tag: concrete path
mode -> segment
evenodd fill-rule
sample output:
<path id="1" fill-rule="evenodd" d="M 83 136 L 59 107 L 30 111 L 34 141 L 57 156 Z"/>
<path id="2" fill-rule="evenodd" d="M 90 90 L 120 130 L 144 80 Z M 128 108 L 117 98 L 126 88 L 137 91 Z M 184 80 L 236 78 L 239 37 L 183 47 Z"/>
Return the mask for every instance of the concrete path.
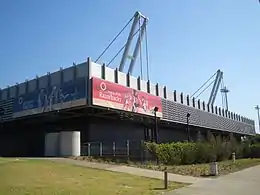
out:
<path id="1" fill-rule="evenodd" d="M 184 188 L 181 188 L 174 191 L 173 192 L 165 193 L 165 195 L 256 195 L 260 194 L 260 166 L 256 166 L 241 171 L 224 176 L 218 177 L 220 178 L 204 181 L 200 181 L 193 184 Z"/>
<path id="2" fill-rule="evenodd" d="M 159 179 L 163 179 L 164 175 L 163 172 L 159 171 L 150 170 L 127 166 L 119 165 L 104 164 L 85 161 L 80 161 L 71 159 L 61 158 L 52 158 L 48 159 L 57 162 L 67 163 L 82 166 L 110 171 L 117 172 L 125 173 L 146 177 Z M 200 178 L 189 176 L 185 176 L 174 174 L 170 174 L 169 172 L 168 176 L 168 180 L 177 182 L 193 184 L 198 182 L 199 181 L 207 181 L 212 179 L 206 178 Z"/>

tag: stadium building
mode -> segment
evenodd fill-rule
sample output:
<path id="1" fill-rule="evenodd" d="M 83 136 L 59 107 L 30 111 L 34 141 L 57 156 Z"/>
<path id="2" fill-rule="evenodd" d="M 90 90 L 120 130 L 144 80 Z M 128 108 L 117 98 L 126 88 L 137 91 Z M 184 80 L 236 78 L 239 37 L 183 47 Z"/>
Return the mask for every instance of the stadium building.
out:
<path id="1" fill-rule="evenodd" d="M 155 140 L 159 142 L 164 142 L 205 139 L 207 132 L 210 131 L 217 135 L 228 136 L 231 132 L 238 139 L 244 135 L 255 135 L 255 128 L 254 121 L 238 114 L 206 103 L 170 89 L 164 86 L 137 78 L 106 66 L 95 63 L 89 58 L 86 62 L 39 77 L 1 90 L 0 95 L 0 156 L 60 156 L 81 155 L 83 150 L 82 144 L 92 142 L 111 142 L 123 140 Z"/>

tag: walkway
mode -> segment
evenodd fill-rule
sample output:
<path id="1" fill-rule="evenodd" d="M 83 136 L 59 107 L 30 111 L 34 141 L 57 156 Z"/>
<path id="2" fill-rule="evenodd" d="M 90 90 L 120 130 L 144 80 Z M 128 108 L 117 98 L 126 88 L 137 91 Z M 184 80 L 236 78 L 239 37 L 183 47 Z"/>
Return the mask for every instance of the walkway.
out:
<path id="1" fill-rule="evenodd" d="M 159 171 L 150 170 L 127 166 L 119 165 L 104 164 L 85 161 L 80 161 L 71 159 L 61 158 L 47 158 L 50 160 L 58 162 L 67 163 L 82 166 L 110 171 L 117 172 L 125 173 L 146 177 L 159 179 L 163 179 L 163 172 Z M 168 180 L 177 182 L 193 184 L 198 182 L 199 181 L 207 181 L 212 179 L 206 178 L 200 178 L 189 176 L 185 176 L 174 174 L 170 174 L 169 172 L 168 176 Z"/>
<path id="2" fill-rule="evenodd" d="M 167 193 L 164 194 L 167 195 L 256 195 L 260 194 L 260 185 L 259 181 L 260 171 L 260 166 L 256 166 L 241 171 L 224 176 L 219 177 L 219 178 L 206 181 L 201 181 L 187 187 L 175 190 L 175 191 Z"/>

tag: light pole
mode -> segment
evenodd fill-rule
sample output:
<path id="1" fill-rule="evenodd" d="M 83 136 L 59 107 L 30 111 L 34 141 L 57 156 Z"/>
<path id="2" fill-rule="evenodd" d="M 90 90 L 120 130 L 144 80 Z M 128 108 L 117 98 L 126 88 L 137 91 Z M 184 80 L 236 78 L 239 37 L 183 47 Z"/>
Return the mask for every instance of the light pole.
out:
<path id="1" fill-rule="evenodd" d="M 187 119 L 187 128 L 188 138 L 188 142 L 190 142 L 190 134 L 189 125 L 189 121 L 190 113 L 187 113 L 186 117 Z"/>
<path id="2" fill-rule="evenodd" d="M 154 107 L 154 126 L 155 124 L 154 129 L 154 140 L 157 144 L 158 142 L 158 131 L 157 116 L 157 112 L 159 108 L 158 107 Z"/>
<path id="3" fill-rule="evenodd" d="M 260 132 L 260 113 L 259 112 L 260 108 L 258 104 L 257 106 L 255 106 L 256 111 L 257 109 L 258 122 L 259 130 Z"/>

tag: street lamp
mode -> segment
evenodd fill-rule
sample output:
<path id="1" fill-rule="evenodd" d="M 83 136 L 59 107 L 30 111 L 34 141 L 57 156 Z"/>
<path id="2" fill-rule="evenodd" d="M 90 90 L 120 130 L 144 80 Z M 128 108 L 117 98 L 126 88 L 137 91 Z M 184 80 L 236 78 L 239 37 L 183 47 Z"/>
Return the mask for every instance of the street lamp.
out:
<path id="1" fill-rule="evenodd" d="M 186 117 L 187 119 L 187 128 L 188 138 L 188 142 L 190 142 L 190 134 L 189 125 L 189 121 L 190 113 L 187 113 Z"/>
<path id="2" fill-rule="evenodd" d="M 260 132 L 260 113 L 259 112 L 260 108 L 258 104 L 256 107 L 255 105 L 255 109 L 257 110 L 258 121 L 259 129 Z"/>
<path id="3" fill-rule="evenodd" d="M 154 130 L 154 140 L 157 144 L 158 142 L 158 130 L 157 117 L 157 113 L 159 109 L 158 107 L 154 107 L 154 125 L 155 123 Z"/>

